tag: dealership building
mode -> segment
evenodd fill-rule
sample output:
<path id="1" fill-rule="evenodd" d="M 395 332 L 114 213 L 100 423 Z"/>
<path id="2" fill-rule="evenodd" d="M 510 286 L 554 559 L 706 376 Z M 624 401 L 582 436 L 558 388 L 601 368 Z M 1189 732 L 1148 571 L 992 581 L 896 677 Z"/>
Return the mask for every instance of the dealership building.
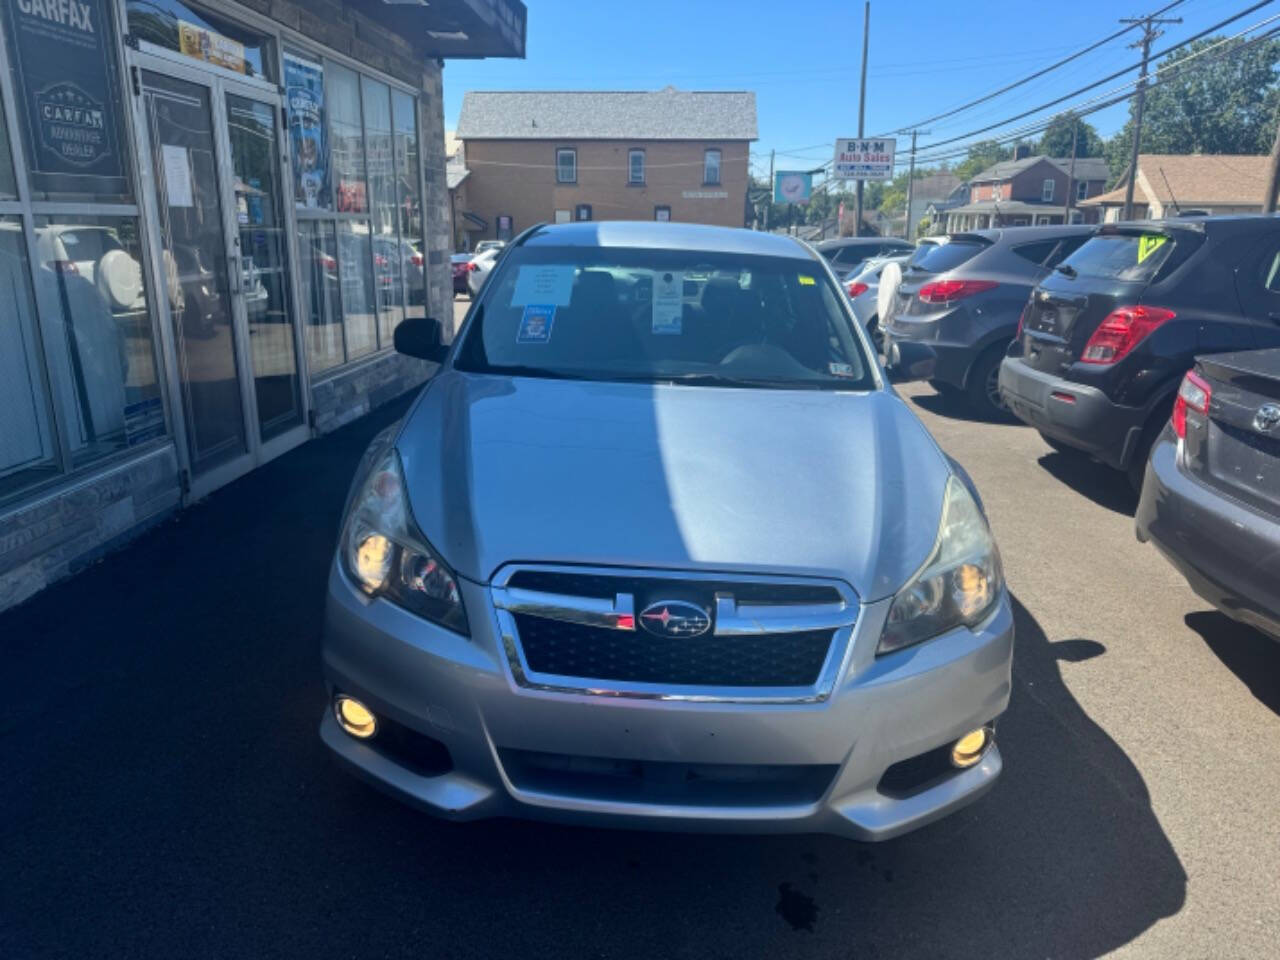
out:
<path id="1" fill-rule="evenodd" d="M 431 366 L 393 353 L 391 332 L 402 318 L 429 315 L 451 322 L 450 229 L 441 96 L 444 58 L 523 57 L 527 9 L 517 0 L 247 0 L 201 4 L 179 0 L 0 0 L 0 523 L 0 609 L 12 606 L 188 504 L 318 434 L 330 431 L 424 381 Z"/>

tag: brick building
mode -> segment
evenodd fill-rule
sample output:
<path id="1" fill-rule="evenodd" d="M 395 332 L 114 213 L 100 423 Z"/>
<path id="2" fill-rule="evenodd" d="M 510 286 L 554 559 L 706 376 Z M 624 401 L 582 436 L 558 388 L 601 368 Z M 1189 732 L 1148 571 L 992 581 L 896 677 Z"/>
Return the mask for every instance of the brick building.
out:
<path id="1" fill-rule="evenodd" d="M 457 221 L 467 233 L 470 247 L 485 238 L 505 239 L 538 222 L 565 222 L 571 220 L 670 220 L 732 226 L 744 226 L 749 144 L 757 137 L 755 98 L 753 93 L 680 91 L 670 88 L 655 92 L 466 92 L 456 134 L 465 146 L 466 208 L 457 210 Z"/>
<path id="2" fill-rule="evenodd" d="M 77 0 L 75 4 L 0 0 L 0 426 L 0 609 L 16 604 L 164 517 L 321 432 L 330 430 L 423 382 L 431 367 L 394 353 L 391 331 L 405 316 L 451 316 L 450 235 L 441 96 L 442 57 L 524 56 L 526 9 L 518 0 L 433 0 L 429 6 L 366 0 L 162 0 Z"/>
<path id="3" fill-rule="evenodd" d="M 1044 156 L 1026 156 L 996 163 L 970 179 L 968 202 L 946 210 L 947 232 L 989 227 L 1098 222 L 1096 208 L 1080 207 L 1080 203 L 1103 192 L 1110 172 L 1103 158 L 1052 158 Z"/>

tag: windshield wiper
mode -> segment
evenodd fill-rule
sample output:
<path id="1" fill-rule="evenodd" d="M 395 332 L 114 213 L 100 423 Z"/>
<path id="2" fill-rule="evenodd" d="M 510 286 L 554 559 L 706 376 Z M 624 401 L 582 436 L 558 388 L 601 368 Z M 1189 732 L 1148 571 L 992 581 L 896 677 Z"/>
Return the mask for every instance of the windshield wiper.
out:
<path id="1" fill-rule="evenodd" d="M 596 378 L 576 373 L 529 365 L 509 364 L 486 364 L 479 372 L 494 374 L 552 379 L 577 380 L 587 380 Z"/>
<path id="2" fill-rule="evenodd" d="M 655 382 L 665 382 L 684 385 L 715 386 L 766 389 L 824 389 L 831 384 L 823 381 L 781 380 L 762 378 L 748 378 L 712 373 L 689 373 L 676 375 L 654 377 Z"/>

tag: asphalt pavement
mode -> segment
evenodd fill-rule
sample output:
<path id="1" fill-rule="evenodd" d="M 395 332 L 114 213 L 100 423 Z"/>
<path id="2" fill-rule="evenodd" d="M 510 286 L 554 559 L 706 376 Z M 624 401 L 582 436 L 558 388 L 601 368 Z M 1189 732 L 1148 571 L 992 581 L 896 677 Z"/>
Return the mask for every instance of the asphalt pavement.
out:
<path id="1" fill-rule="evenodd" d="M 1017 605 L 1013 703 L 998 727 L 1006 771 L 994 791 L 963 813 L 882 846 L 824 837 L 695 836 L 579 829 L 513 821 L 448 824 L 401 806 L 335 768 L 316 736 L 325 701 L 317 650 L 325 576 L 351 471 L 369 437 L 405 410 L 407 398 L 272 462 L 148 533 L 133 545 L 0 617 L 6 698 L 0 726 L 0 958 L 497 957 L 1095 957 L 1264 957 L 1280 952 L 1280 646 L 1211 612 L 1132 530 L 1133 499 L 1119 474 L 1053 452 L 1026 427 L 971 421 L 961 406 L 911 384 L 901 391 L 947 450 L 969 469 L 985 498 Z"/>

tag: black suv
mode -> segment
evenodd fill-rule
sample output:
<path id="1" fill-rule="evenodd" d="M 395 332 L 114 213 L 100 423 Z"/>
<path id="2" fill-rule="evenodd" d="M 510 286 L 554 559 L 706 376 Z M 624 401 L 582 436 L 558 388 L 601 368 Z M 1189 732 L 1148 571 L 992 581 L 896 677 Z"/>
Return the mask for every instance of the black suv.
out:
<path id="1" fill-rule="evenodd" d="M 887 363 L 898 379 L 927 379 L 940 392 L 963 390 L 979 413 L 991 418 L 1004 413 L 996 378 L 1006 350 L 1017 332 L 1019 317 L 1032 289 L 1052 268 L 1080 247 L 1097 228 L 1087 224 L 987 229 L 955 234 L 945 244 L 920 248 L 903 271 L 902 279 L 880 325 Z"/>
<path id="2" fill-rule="evenodd" d="M 1039 430 L 1055 449 L 1083 451 L 1126 473 L 1135 489 L 1140 489 L 1148 453 L 1170 415 L 1178 386 L 1197 354 L 1280 346 L 1280 218 L 1257 215 L 1107 224 L 1036 287 L 1027 305 L 1017 337 L 999 371 L 1000 393 L 1014 414 Z"/>

